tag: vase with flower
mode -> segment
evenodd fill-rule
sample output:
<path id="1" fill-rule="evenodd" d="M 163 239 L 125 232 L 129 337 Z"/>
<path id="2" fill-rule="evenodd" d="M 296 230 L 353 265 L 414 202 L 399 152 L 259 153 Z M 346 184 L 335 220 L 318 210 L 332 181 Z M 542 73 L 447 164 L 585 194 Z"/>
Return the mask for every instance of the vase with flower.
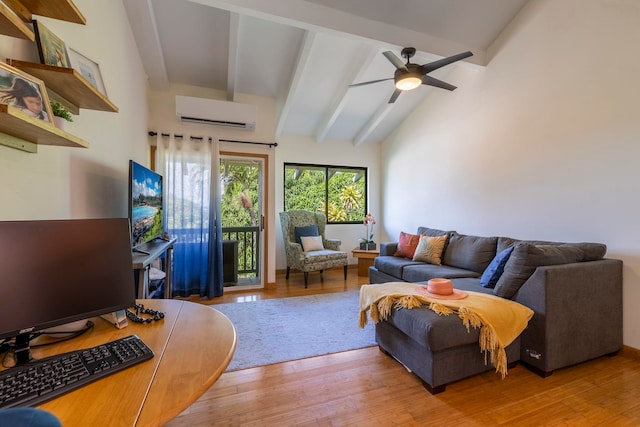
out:
<path id="1" fill-rule="evenodd" d="M 376 250 L 376 244 L 373 239 L 374 233 L 374 226 L 377 222 L 371 213 L 367 213 L 367 214 L 364 218 L 363 223 L 366 229 L 366 234 L 364 238 L 360 239 L 360 250 Z"/>

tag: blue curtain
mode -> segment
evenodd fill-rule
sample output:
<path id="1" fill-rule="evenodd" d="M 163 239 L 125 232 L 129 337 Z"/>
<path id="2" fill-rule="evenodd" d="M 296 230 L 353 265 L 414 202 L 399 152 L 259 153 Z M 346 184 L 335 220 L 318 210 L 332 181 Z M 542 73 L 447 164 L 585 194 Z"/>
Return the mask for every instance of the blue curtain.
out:
<path id="1" fill-rule="evenodd" d="M 172 286 L 172 296 L 186 296 L 197 295 L 208 298 L 223 295 L 222 262 L 222 237 L 220 219 L 219 153 L 217 139 L 191 139 L 188 135 L 178 139 L 172 135 L 167 138 L 159 134 L 157 148 L 158 158 L 156 162 L 164 179 L 165 197 L 165 217 L 166 231 L 177 240 L 173 253 Z"/>

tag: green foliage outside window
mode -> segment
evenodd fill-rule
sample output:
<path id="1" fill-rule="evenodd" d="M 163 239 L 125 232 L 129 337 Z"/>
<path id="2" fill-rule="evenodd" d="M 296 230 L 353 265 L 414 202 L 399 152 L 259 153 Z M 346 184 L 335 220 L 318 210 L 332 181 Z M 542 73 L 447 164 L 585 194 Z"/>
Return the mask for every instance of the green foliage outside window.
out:
<path id="1" fill-rule="evenodd" d="M 284 192 L 285 210 L 301 209 L 325 213 L 329 223 L 361 223 L 366 213 L 366 168 L 329 166 L 286 163 L 285 167 L 284 182 Z"/>

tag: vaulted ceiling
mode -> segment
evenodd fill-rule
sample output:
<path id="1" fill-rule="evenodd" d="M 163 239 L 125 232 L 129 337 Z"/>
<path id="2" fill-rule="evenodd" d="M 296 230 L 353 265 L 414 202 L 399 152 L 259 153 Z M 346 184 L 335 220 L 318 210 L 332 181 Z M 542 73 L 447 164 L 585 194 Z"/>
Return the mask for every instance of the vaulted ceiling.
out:
<path id="1" fill-rule="evenodd" d="M 420 103 L 431 93 L 442 89 L 424 85 L 402 94 L 395 103 L 387 103 L 395 88 L 392 80 L 349 89 L 349 84 L 392 77 L 396 67 L 381 54 L 389 49 L 399 57 L 402 47 L 413 46 L 418 50 L 410 62 L 422 64 L 470 50 L 473 56 L 428 74 L 458 87 L 458 82 L 447 78 L 456 66 L 486 66 L 488 48 L 528 0 L 123 0 L 152 91 L 164 91 L 172 83 L 224 90 L 229 101 L 235 100 L 237 92 L 273 98 L 277 107 L 276 142 L 283 133 L 309 136 L 320 142 L 329 139 L 348 141 L 355 145 L 381 142 Z"/>

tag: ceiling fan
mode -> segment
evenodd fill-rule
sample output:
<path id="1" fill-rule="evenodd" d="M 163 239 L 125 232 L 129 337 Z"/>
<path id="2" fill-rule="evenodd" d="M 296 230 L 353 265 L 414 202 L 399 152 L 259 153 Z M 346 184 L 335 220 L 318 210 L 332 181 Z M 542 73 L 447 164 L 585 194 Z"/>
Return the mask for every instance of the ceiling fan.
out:
<path id="1" fill-rule="evenodd" d="M 401 52 L 402 57 L 406 58 L 406 64 L 391 51 L 386 51 L 382 53 L 396 68 L 393 78 L 389 78 L 376 80 L 353 84 L 348 87 L 354 87 L 366 85 L 388 80 L 395 80 L 395 90 L 387 103 L 394 103 L 402 91 L 414 89 L 422 84 L 437 87 L 452 91 L 457 87 L 427 75 L 429 73 L 444 66 L 474 55 L 469 51 L 421 65 L 410 63 L 410 59 L 416 53 L 416 49 L 412 47 L 404 47 Z"/>

